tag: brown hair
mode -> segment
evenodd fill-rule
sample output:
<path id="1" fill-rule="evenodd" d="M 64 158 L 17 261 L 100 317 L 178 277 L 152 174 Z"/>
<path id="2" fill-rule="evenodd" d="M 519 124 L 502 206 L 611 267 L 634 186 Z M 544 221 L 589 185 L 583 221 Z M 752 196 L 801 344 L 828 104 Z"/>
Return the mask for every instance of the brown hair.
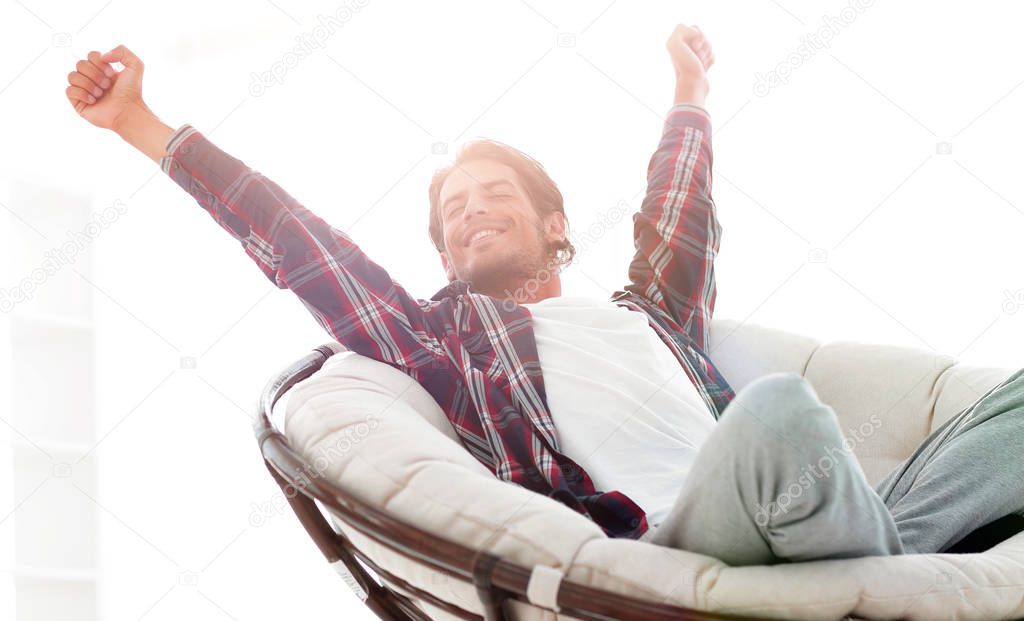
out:
<path id="1" fill-rule="evenodd" d="M 573 259 L 577 250 L 568 239 L 568 220 L 565 216 L 563 198 L 557 186 L 540 163 L 528 155 L 506 144 L 490 139 L 479 139 L 462 144 L 453 163 L 436 171 L 431 181 L 429 189 L 430 210 L 429 217 L 429 235 L 436 249 L 440 252 L 444 251 L 443 222 L 440 207 L 440 191 L 447 177 L 459 166 L 471 160 L 492 160 L 511 167 L 516 173 L 535 212 L 542 218 L 552 213 L 561 213 L 566 223 L 566 238 L 549 245 L 555 265 L 565 268 Z"/>

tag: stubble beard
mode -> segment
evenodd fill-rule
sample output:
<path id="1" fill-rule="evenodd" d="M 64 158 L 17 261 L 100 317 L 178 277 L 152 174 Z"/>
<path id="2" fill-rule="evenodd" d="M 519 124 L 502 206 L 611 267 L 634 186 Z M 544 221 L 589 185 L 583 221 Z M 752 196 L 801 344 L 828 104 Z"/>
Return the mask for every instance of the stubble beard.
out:
<path id="1" fill-rule="evenodd" d="M 486 265 L 479 266 L 464 278 L 471 283 L 473 290 L 500 299 L 511 298 L 521 302 L 527 282 L 534 279 L 545 282 L 550 279 L 552 270 L 551 259 L 551 246 L 547 243 L 542 226 L 537 225 L 529 247 L 518 246 L 503 252 L 492 252 L 495 256 L 489 257 Z"/>

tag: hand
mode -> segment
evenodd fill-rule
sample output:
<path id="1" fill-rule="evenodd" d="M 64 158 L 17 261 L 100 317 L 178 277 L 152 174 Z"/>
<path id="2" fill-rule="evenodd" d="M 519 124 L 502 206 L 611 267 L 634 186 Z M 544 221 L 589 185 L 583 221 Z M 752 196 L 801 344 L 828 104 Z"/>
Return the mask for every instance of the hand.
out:
<path id="1" fill-rule="evenodd" d="M 133 110 L 149 110 L 142 98 L 141 88 L 144 66 L 142 61 L 122 44 L 102 56 L 98 51 L 90 51 L 86 59 L 78 62 L 75 70 L 68 75 L 69 86 L 66 90 L 66 95 L 78 114 L 97 127 L 118 131 L 119 125 Z M 120 62 L 125 68 L 119 72 L 111 66 L 110 62 Z"/>
<path id="2" fill-rule="evenodd" d="M 666 46 L 672 60 L 676 75 L 676 103 L 694 103 L 702 106 L 709 89 L 706 72 L 713 65 L 714 57 L 707 39 L 698 27 L 678 24 L 667 41 Z"/>
<path id="3" fill-rule="evenodd" d="M 79 61 L 74 72 L 68 75 L 69 86 L 66 91 L 69 102 L 75 107 L 76 112 L 95 126 L 112 130 L 157 163 L 165 156 L 165 143 L 174 130 L 156 117 L 142 99 L 142 79 L 144 68 L 143 62 L 122 44 L 104 55 L 92 50 L 87 56 L 87 60 Z M 119 62 L 125 67 L 119 73 L 111 66 L 110 62 Z"/>

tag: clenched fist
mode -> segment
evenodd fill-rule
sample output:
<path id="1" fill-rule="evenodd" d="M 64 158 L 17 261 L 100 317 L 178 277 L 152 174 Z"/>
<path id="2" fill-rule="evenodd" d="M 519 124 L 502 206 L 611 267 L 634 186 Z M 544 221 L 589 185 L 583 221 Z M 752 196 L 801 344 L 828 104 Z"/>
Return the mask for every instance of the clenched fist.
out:
<path id="1" fill-rule="evenodd" d="M 97 127 L 112 130 L 158 164 L 165 155 L 165 144 L 174 130 L 159 119 L 143 101 L 142 91 L 143 62 L 122 44 L 104 55 L 92 50 L 87 56 L 87 60 L 79 61 L 75 70 L 68 75 L 67 97 L 77 113 Z M 110 65 L 114 62 L 120 63 L 125 68 L 119 72 Z"/>
<path id="2" fill-rule="evenodd" d="M 142 61 L 122 44 L 104 55 L 96 51 L 89 52 L 87 59 L 78 62 L 75 70 L 68 75 L 69 86 L 66 90 L 67 98 L 78 114 L 96 126 L 117 131 L 120 124 L 131 111 L 149 110 L 143 101 L 141 91 L 144 66 Z M 111 66 L 111 62 L 120 62 L 125 68 L 119 72 Z"/>
<path id="3" fill-rule="evenodd" d="M 715 60 L 709 43 L 698 27 L 679 24 L 671 34 L 666 45 L 674 66 L 677 81 L 676 90 L 676 103 L 694 103 L 702 106 L 709 88 L 706 73 Z"/>

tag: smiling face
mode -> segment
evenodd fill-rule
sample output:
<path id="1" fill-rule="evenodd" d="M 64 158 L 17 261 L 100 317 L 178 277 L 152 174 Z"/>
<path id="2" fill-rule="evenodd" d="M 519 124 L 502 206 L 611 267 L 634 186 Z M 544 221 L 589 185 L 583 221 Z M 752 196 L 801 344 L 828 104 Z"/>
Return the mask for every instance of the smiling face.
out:
<path id="1" fill-rule="evenodd" d="M 538 215 L 512 167 L 492 160 L 479 159 L 464 162 L 453 169 L 442 185 L 438 202 L 445 250 L 440 255 L 449 280 L 456 278 L 471 282 L 476 291 L 498 298 L 513 296 L 531 279 L 557 284 L 557 272 L 550 263 L 554 253 L 552 243 L 565 239 L 565 223 L 562 214 L 555 212 L 542 217 Z"/>

